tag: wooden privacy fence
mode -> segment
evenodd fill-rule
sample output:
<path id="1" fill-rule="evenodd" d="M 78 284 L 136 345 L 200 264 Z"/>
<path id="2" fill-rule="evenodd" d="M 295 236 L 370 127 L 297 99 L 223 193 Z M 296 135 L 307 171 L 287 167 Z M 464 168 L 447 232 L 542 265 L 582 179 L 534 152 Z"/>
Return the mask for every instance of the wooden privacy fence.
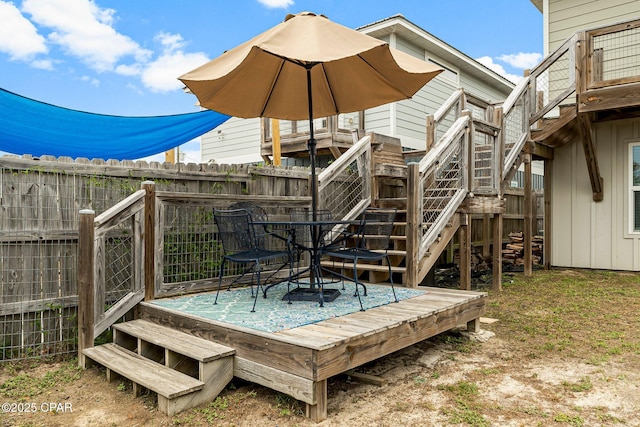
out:
<path id="1" fill-rule="evenodd" d="M 78 265 L 78 227 L 81 209 L 93 210 L 97 219 L 114 205 L 137 191 L 144 180 L 154 180 L 158 192 L 179 193 L 185 192 L 217 195 L 227 199 L 247 197 L 251 195 L 305 197 L 308 193 L 308 169 L 260 167 L 246 165 L 166 164 L 125 161 L 113 161 L 44 157 L 39 158 L 4 156 L 0 158 L 0 319 L 0 361 L 14 360 L 47 355 L 74 353 L 77 347 Z M 144 221 L 140 218 L 106 231 L 101 237 L 105 245 L 105 264 L 115 278 L 104 283 L 108 291 L 105 302 L 108 306 L 126 293 L 123 286 L 117 284 L 136 252 L 131 251 L 131 240 L 135 230 L 131 222 L 140 221 L 135 227 L 141 227 Z"/>

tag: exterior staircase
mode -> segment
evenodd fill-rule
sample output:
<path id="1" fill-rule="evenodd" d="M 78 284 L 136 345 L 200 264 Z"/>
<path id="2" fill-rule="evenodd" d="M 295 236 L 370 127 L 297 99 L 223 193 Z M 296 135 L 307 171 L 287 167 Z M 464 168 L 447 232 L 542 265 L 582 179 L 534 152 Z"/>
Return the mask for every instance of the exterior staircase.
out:
<path id="1" fill-rule="evenodd" d="M 99 346 L 83 349 L 83 355 L 88 365 L 97 364 L 106 368 L 107 380 L 110 382 L 121 376 L 131 381 L 134 395 L 138 396 L 143 388 L 151 391 L 157 394 L 159 410 L 170 416 L 189 408 L 212 401 L 233 378 L 233 361 L 235 350 L 231 348 L 140 319 L 113 325 L 113 342 Z"/>

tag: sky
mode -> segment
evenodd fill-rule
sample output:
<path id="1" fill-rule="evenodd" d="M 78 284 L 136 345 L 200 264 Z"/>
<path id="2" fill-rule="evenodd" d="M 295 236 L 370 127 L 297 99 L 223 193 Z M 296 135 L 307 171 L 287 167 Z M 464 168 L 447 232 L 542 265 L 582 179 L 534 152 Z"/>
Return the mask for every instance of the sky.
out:
<path id="1" fill-rule="evenodd" d="M 0 0 L 0 88 L 46 103 L 88 112 L 124 116 L 148 116 L 177 114 L 197 111 L 195 96 L 184 93 L 177 77 L 199 66 L 283 21 L 286 14 L 307 11 L 323 14 L 333 21 L 353 29 L 399 14 L 434 36 L 513 81 L 541 61 L 543 49 L 542 15 L 529 0 L 226 0 Z M 200 162 L 199 141 L 195 140 L 181 146 L 184 162 Z M 145 159 L 163 161 L 164 154 Z"/>

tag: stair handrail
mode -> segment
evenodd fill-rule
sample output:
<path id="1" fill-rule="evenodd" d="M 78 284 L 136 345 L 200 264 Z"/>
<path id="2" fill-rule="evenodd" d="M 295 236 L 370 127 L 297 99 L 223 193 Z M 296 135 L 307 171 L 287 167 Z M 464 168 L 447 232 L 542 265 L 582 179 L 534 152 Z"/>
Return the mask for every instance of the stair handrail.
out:
<path id="1" fill-rule="evenodd" d="M 421 199 L 418 204 L 420 211 L 418 227 L 420 231 L 419 244 L 419 259 L 425 256 L 429 248 L 437 239 L 468 193 L 469 181 L 467 162 L 469 157 L 468 129 L 472 124 L 471 113 L 467 112 L 457 119 L 419 163 L 418 172 L 420 181 L 419 188 L 424 189 L 430 176 L 435 181 L 439 175 L 445 172 L 451 163 L 449 161 L 455 158 L 460 164 L 460 170 L 459 185 L 454 188 L 448 188 L 449 192 L 446 197 L 450 198 L 430 226 L 424 225 L 424 190 L 420 191 L 418 195 Z"/>
<path id="2" fill-rule="evenodd" d="M 317 175 L 319 208 L 331 211 L 334 216 L 347 220 L 355 219 L 365 208 L 371 204 L 371 154 L 372 148 L 370 135 L 365 135 L 326 168 Z M 347 195 L 343 194 L 339 198 L 332 192 L 340 190 L 341 186 L 338 180 L 347 178 L 354 184 L 356 188 L 350 187 L 351 193 Z"/>
<path id="3" fill-rule="evenodd" d="M 83 360 L 82 350 L 93 346 L 93 340 L 123 316 L 145 297 L 145 258 L 145 231 L 146 221 L 154 221 L 147 218 L 148 199 L 153 197 L 154 183 L 145 180 L 142 184 L 142 189 L 137 191 L 97 216 L 93 210 L 81 210 L 78 246 L 78 343 L 79 358 Z M 109 250 L 108 241 L 122 239 L 130 244 L 131 271 L 123 273 L 121 282 L 114 286 L 116 291 L 107 289 L 108 278 L 107 257 Z M 122 226 L 122 232 L 114 236 L 111 232 Z M 115 276 L 120 279 L 121 275 L 110 275 L 111 280 Z"/>
<path id="4" fill-rule="evenodd" d="M 464 89 L 460 88 L 452 92 L 448 98 L 444 102 L 436 111 L 433 115 L 436 123 L 440 122 L 457 102 L 464 100 Z M 464 107 L 464 105 L 461 106 Z"/>
<path id="5" fill-rule="evenodd" d="M 579 33 L 575 33 L 564 41 L 561 46 L 548 56 L 530 72 L 528 76 L 521 79 L 503 104 L 503 122 L 502 127 L 505 140 L 503 176 L 503 180 L 509 176 L 524 145 L 530 138 L 531 126 L 555 109 L 577 89 L 576 68 L 576 49 L 579 39 Z M 517 132 L 509 124 L 509 120 L 514 115 L 519 115 L 514 119 Z M 557 85 L 559 75 L 566 78 L 566 85 Z M 520 107 L 521 111 L 516 111 L 516 107 Z M 550 88 L 552 83 L 557 86 Z"/>

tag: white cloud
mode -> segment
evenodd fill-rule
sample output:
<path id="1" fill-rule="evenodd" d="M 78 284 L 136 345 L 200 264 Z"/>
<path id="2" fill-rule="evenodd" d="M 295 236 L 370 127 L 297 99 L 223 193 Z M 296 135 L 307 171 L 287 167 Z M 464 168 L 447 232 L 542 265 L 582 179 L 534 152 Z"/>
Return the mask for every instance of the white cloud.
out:
<path id="1" fill-rule="evenodd" d="M 476 58 L 476 61 L 480 62 L 481 64 L 514 83 L 516 83 L 523 77 L 507 72 L 502 65 L 495 63 L 492 58 L 488 56 L 483 56 L 485 57 Z"/>
<path id="2" fill-rule="evenodd" d="M 117 62 L 126 57 L 132 57 L 137 61 L 145 61 L 150 57 L 151 52 L 143 48 L 129 37 L 118 33 L 112 26 L 114 20 L 115 10 L 111 9 L 101 9 L 91 0 L 25 0 L 22 5 L 22 10 L 31 15 L 33 21 L 42 26 L 48 27 L 53 30 L 48 37 L 50 42 L 58 44 L 92 68 L 100 72 L 111 71 Z"/>
<path id="3" fill-rule="evenodd" d="M 100 82 L 99 80 L 89 76 L 84 76 L 80 77 L 80 80 L 88 83 L 95 87 L 99 87 L 100 86 Z"/>
<path id="4" fill-rule="evenodd" d="M 45 42 L 45 38 L 39 34 L 35 26 L 21 14 L 15 5 L 11 2 L 0 1 L 0 52 L 4 52 L 8 54 L 12 60 L 22 60 L 27 61 L 31 59 L 36 55 L 46 53 L 48 49 Z"/>
<path id="5" fill-rule="evenodd" d="M 181 48 L 185 46 L 182 36 L 178 34 L 160 33 L 155 38 L 164 48 L 162 55 L 148 64 L 142 72 L 141 78 L 144 85 L 148 88 L 155 92 L 164 92 L 180 89 L 184 86 L 177 78 L 179 76 L 207 62 L 209 59 L 203 52 L 189 53 L 184 52 Z"/>
<path id="6" fill-rule="evenodd" d="M 269 8 L 286 8 L 294 5 L 294 1 L 292 0 L 258 0 L 259 3 Z"/>
<path id="7" fill-rule="evenodd" d="M 524 53 L 520 52 L 522 53 L 503 55 L 497 57 L 497 59 L 510 65 L 513 67 L 518 68 L 523 70 L 532 68 L 538 64 L 542 58 L 542 54 L 538 53 Z"/>
<path id="8" fill-rule="evenodd" d="M 30 65 L 34 68 L 50 71 L 54 69 L 54 61 L 47 59 L 43 59 L 41 60 L 35 60 L 30 63 Z"/>
<path id="9" fill-rule="evenodd" d="M 14 59 L 32 62 L 32 67 L 51 71 L 61 59 L 41 58 L 34 59 L 35 55 L 48 53 L 48 45 L 59 45 L 65 53 L 78 59 L 98 73 L 113 72 L 122 76 L 139 78 L 143 86 L 155 92 L 179 91 L 183 86 L 177 77 L 207 62 L 209 58 L 202 52 L 185 52 L 186 42 L 180 34 L 160 32 L 153 39 L 161 47 L 156 54 L 128 36 L 120 33 L 113 27 L 117 17 L 115 9 L 101 8 L 92 0 L 23 0 L 20 11 L 12 2 L 0 0 L 0 52 L 6 52 Z M 81 80 L 94 85 L 100 85 L 100 80 L 84 76 Z M 291 0 L 282 1 L 278 4 L 292 4 Z M 142 87 L 133 86 L 138 92 Z"/>

